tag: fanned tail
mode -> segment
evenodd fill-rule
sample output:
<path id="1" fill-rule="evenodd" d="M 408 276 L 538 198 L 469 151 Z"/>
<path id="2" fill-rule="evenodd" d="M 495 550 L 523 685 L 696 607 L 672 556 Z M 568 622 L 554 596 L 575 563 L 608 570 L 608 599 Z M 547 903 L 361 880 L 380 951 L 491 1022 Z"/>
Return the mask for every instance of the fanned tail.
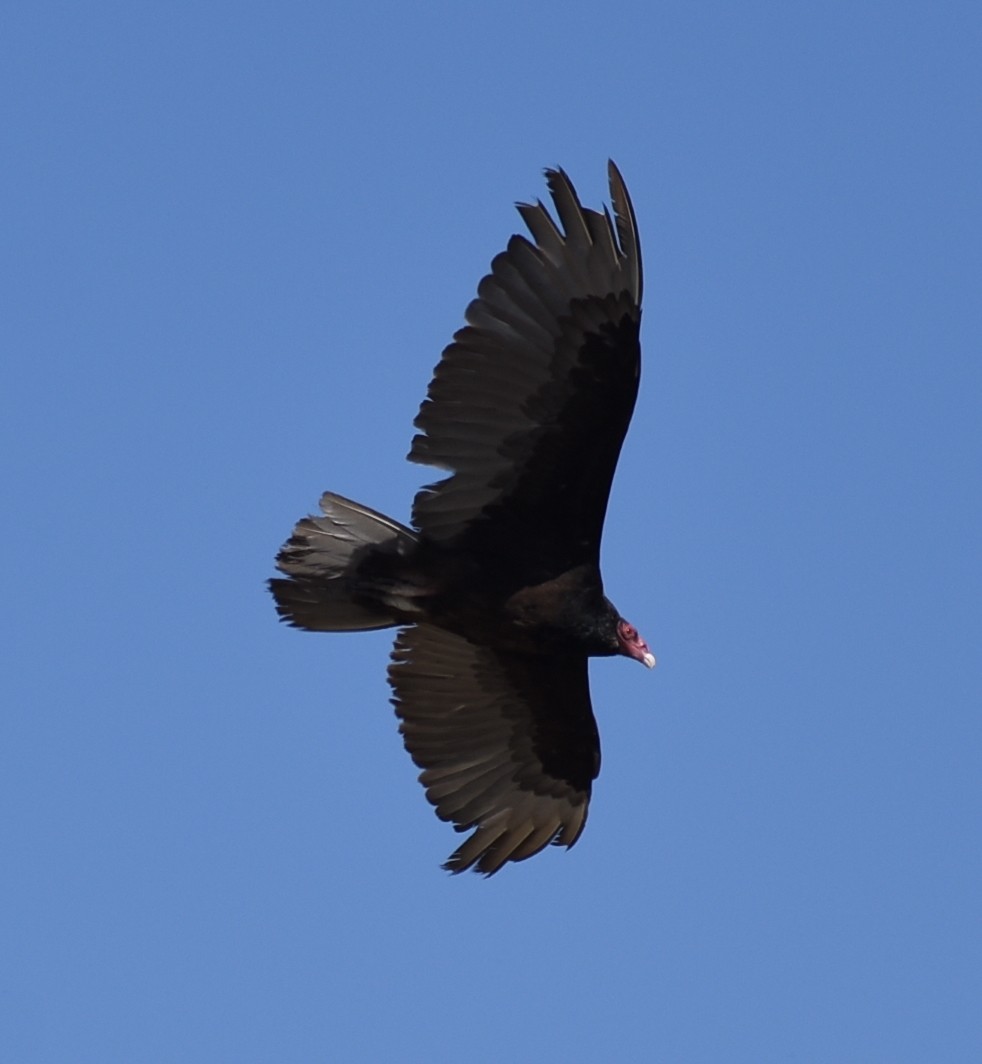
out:
<path id="1" fill-rule="evenodd" d="M 369 508 L 328 491 L 320 500 L 322 515 L 302 518 L 277 556 L 276 567 L 286 576 L 270 579 L 269 584 L 280 617 L 293 626 L 311 631 L 347 631 L 380 629 L 394 626 L 400 623 L 383 602 L 374 600 L 370 587 L 359 586 L 356 569 L 366 555 L 380 548 L 396 552 L 411 548 L 418 538 L 412 530 Z"/>

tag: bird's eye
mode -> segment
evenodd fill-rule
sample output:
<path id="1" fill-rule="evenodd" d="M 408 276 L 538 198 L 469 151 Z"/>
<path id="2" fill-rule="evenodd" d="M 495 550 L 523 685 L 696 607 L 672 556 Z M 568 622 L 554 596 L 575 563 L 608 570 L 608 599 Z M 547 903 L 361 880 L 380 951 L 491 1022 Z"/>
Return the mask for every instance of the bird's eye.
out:
<path id="1" fill-rule="evenodd" d="M 623 635 L 626 640 L 635 640 L 637 636 L 637 631 L 630 625 L 625 625 L 623 629 Z"/>

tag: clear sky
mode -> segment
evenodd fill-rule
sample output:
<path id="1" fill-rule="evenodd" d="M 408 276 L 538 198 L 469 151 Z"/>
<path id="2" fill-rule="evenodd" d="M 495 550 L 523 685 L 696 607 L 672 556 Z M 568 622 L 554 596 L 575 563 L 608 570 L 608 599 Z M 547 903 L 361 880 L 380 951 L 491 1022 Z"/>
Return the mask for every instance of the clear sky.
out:
<path id="1" fill-rule="evenodd" d="M 977 3 L 232 3 L 33 3 L 7 4 L 0 33 L 2 256 L 3 664 L 0 674 L 0 1059 L 11 1062 L 652 1061 L 686 1064 L 982 1061 L 982 226 L 982 10 Z M 521 226 L 512 202 L 544 194 L 543 166 L 564 165 L 589 206 L 602 202 L 608 155 L 622 167 L 638 211 L 646 269 L 643 388 L 613 491 L 604 548 L 606 590 L 659 654 L 653 674 L 624 659 L 594 662 L 591 681 L 605 754 L 587 831 L 572 852 L 553 849 L 488 881 L 438 869 L 460 838 L 433 816 L 398 737 L 384 676 L 392 633 L 314 636 L 279 626 L 263 583 L 292 524 L 330 488 L 403 519 L 426 470 L 403 461 L 429 373 L 492 257 Z"/>

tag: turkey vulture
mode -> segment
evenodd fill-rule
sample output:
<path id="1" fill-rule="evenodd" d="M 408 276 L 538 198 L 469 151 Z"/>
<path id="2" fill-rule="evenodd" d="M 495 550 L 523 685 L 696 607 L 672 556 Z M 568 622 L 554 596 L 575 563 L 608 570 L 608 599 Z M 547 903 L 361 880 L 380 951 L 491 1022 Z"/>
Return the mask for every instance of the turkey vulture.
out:
<path id="1" fill-rule="evenodd" d="M 417 417 L 409 460 L 451 472 L 415 495 L 411 528 L 330 491 L 320 499 L 321 514 L 301 519 L 275 561 L 283 577 L 269 581 L 281 619 L 308 631 L 372 630 L 401 625 L 388 673 L 402 736 L 437 815 L 470 835 L 443 866 L 454 873 L 473 867 L 489 875 L 554 843 L 571 847 L 582 833 L 600 760 L 599 737 L 591 706 L 587 657 L 623 654 L 652 668 L 656 661 L 644 640 L 605 597 L 599 567 L 601 534 L 614 470 L 636 400 L 640 368 L 639 332 L 642 274 L 636 218 L 620 172 L 608 163 L 614 218 L 583 207 L 563 170 L 544 172 L 560 225 L 541 202 L 517 205 L 533 240 L 516 234 L 496 258 L 466 312 L 466 324 L 444 351 Z"/>

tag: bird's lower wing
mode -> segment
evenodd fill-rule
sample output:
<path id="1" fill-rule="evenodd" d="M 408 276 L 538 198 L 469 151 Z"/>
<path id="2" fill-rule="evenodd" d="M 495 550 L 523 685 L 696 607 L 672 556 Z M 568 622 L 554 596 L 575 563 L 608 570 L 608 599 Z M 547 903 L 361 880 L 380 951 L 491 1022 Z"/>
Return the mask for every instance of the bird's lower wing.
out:
<path id="1" fill-rule="evenodd" d="M 527 859 L 551 843 L 572 847 L 585 826 L 592 781 L 599 771 L 599 737 L 590 704 L 586 658 L 525 657 L 501 653 L 427 624 L 403 629 L 396 642 L 389 674 L 405 744 L 421 772 L 420 779 L 439 817 L 453 823 L 458 831 L 474 831 L 443 866 L 456 873 L 472 867 L 490 876 L 507 862 Z"/>

